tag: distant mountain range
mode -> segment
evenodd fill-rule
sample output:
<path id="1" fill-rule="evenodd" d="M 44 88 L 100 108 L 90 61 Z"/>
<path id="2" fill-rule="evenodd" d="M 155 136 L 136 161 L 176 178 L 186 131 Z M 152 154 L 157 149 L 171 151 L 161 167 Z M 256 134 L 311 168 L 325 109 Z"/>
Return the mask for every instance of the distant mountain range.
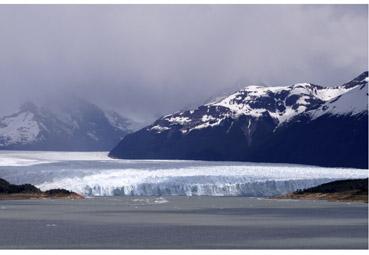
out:
<path id="1" fill-rule="evenodd" d="M 334 87 L 325 87 L 309 83 L 299 83 L 294 85 L 278 87 L 254 86 L 248 86 L 224 98 L 218 99 L 192 110 L 182 111 L 162 117 L 150 125 L 138 131 L 128 135 L 108 154 L 115 158 L 138 159 L 172 159 L 217 160 L 292 163 L 309 164 L 336 167 L 368 168 L 368 72 L 364 72 L 350 82 Z"/>
<path id="2" fill-rule="evenodd" d="M 114 146 L 127 134 L 132 131 L 131 126 L 132 122 L 113 111 L 106 111 L 93 104 L 83 100 L 71 97 L 70 98 L 38 105 L 30 102 L 24 103 L 16 113 L 0 118 L 0 149 L 5 150 L 51 150 L 84 151 L 109 150 Z"/>

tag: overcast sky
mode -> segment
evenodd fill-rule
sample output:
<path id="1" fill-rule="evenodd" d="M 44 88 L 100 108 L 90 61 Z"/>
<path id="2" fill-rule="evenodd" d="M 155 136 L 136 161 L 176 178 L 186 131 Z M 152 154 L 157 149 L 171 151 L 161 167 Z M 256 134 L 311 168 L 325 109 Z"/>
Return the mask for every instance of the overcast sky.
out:
<path id="1" fill-rule="evenodd" d="M 58 94 L 62 92 L 73 93 L 104 107 L 113 108 L 125 115 L 149 121 L 161 115 L 199 104 L 214 96 L 227 93 L 249 84 L 286 85 L 304 81 L 328 86 L 342 84 L 368 68 L 368 11 L 365 5 L 334 5 L 309 6 L 297 5 L 256 5 L 218 6 L 183 5 L 169 6 L 162 5 L 58 6 L 3 6 L 0 10 L 0 114 L 8 112 L 19 103 L 34 98 L 41 99 L 51 93 Z"/>

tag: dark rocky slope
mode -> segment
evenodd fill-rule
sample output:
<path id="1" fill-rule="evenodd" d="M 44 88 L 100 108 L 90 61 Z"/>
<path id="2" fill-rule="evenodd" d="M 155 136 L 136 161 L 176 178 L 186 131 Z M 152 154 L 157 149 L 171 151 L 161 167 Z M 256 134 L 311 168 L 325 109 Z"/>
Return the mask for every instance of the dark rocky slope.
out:
<path id="1" fill-rule="evenodd" d="M 321 200 L 337 201 L 356 202 L 361 202 L 368 203 L 368 178 L 365 179 L 342 180 L 331 182 L 314 187 L 308 189 L 295 191 L 296 192 L 281 196 L 275 198 L 298 199 Z"/>
<path id="2" fill-rule="evenodd" d="M 63 189 L 53 189 L 43 192 L 39 189 L 33 185 L 29 184 L 25 184 L 17 185 L 11 184 L 5 180 L 0 178 L 0 200 L 15 199 L 42 199 L 46 198 L 55 199 L 61 198 L 62 199 L 83 199 L 83 196 L 73 192 Z"/>

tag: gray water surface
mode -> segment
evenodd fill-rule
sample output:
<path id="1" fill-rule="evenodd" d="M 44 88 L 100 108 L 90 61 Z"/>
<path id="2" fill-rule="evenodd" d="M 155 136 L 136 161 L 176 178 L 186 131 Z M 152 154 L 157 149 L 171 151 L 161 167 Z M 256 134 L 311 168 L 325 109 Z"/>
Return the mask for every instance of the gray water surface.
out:
<path id="1" fill-rule="evenodd" d="M 217 249 L 324 249 L 368 249 L 368 205 L 359 203 L 337 203 L 322 201 L 277 200 L 240 197 L 192 197 L 174 196 L 172 197 L 108 197 L 79 200 L 40 200 L 0 201 L 0 248 L 38 248 L 129 249 L 200 249 L 204 248 Z"/>

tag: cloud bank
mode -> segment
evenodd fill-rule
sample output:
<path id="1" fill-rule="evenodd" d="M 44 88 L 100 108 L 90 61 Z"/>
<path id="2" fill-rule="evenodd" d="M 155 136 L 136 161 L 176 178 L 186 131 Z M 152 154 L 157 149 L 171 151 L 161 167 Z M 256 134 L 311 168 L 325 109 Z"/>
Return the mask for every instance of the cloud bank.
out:
<path id="1" fill-rule="evenodd" d="M 1 5 L 0 13 L 0 114 L 9 110 L 25 100 L 33 99 L 40 100 L 50 94 L 71 93 L 134 118 L 149 121 L 158 116 L 202 103 L 209 98 L 251 84 L 286 85 L 304 81 L 325 85 L 337 85 L 349 80 L 361 72 L 368 69 L 368 13 L 366 5 L 196 5 L 57 5 L 53 6 L 43 5 Z"/>

